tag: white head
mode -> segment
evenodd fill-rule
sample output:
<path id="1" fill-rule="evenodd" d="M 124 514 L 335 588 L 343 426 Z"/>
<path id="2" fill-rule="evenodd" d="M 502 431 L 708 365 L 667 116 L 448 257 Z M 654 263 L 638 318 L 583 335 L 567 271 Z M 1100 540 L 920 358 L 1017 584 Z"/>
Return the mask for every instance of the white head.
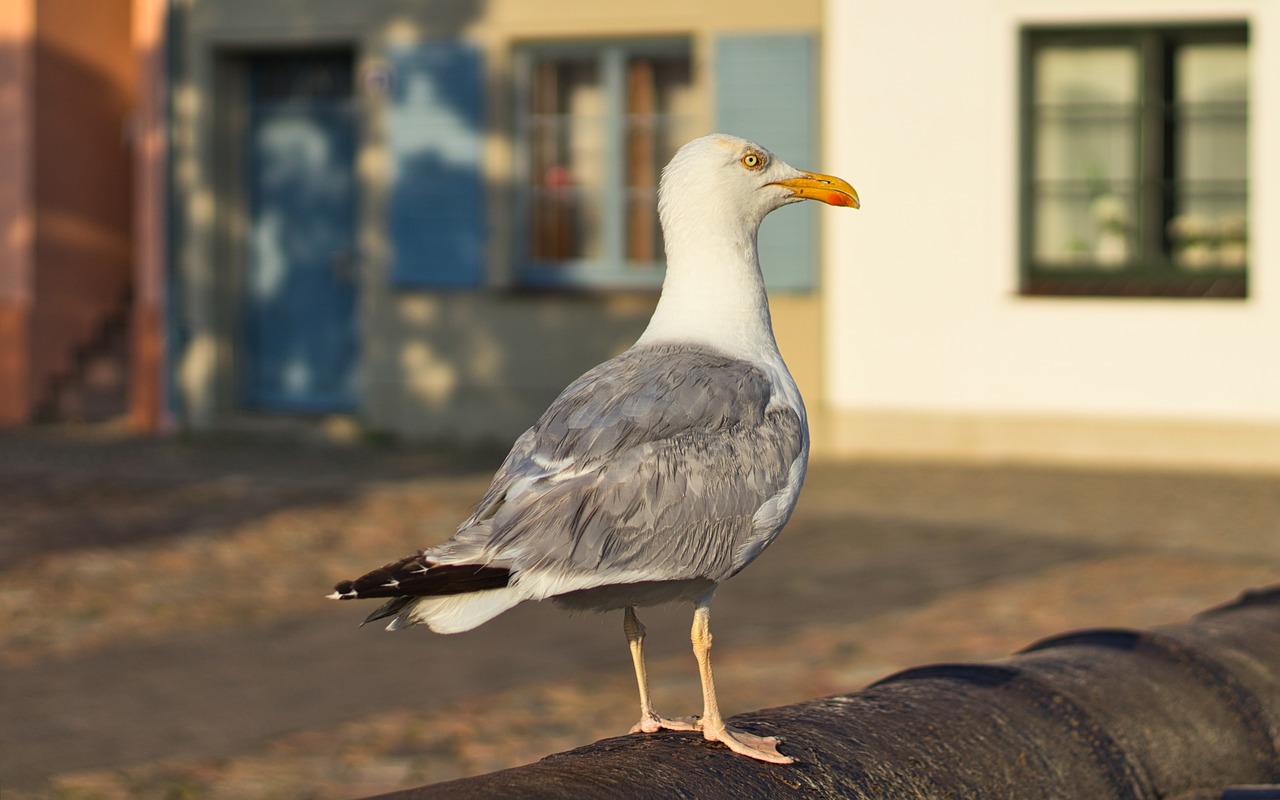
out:
<path id="1" fill-rule="evenodd" d="M 832 205 L 858 207 L 859 201 L 855 189 L 839 178 L 796 169 L 761 146 L 747 140 L 724 134 L 711 134 L 694 140 L 682 146 L 663 171 L 658 194 L 659 217 L 669 241 L 686 226 L 695 226 L 704 233 L 709 226 L 754 232 L 767 214 L 780 206 L 806 199 L 815 199 Z"/>
<path id="2" fill-rule="evenodd" d="M 661 299 L 640 344 L 664 341 L 700 342 L 748 359 L 764 353 L 778 354 L 771 329 L 766 291 L 757 256 L 756 235 L 763 218 L 775 208 L 805 199 L 815 199 L 833 205 L 858 207 L 859 200 L 852 186 L 838 178 L 796 169 L 755 143 L 725 134 L 714 134 L 691 141 L 679 150 L 663 172 L 659 190 L 658 208 L 666 247 L 667 267 Z"/>

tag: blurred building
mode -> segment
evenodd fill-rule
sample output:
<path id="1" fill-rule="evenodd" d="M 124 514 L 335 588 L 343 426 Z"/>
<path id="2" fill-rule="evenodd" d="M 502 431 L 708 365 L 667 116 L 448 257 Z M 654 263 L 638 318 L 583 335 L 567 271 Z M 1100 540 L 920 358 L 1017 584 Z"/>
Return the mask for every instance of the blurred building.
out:
<path id="1" fill-rule="evenodd" d="M 829 216 L 824 269 L 826 443 L 833 451 L 1077 458 L 1168 464 L 1280 465 L 1280 139 L 1280 1 L 1149 0 L 971 3 L 918 0 L 894 4 L 828 2 L 825 12 L 824 166 L 856 184 L 865 202 L 859 215 Z"/>
<path id="2" fill-rule="evenodd" d="M 760 244 L 779 343 L 809 404 L 817 452 L 1099 460 L 1248 466 L 1280 464 L 1280 382 L 1271 352 L 1280 340 L 1280 233 L 1266 221 L 1280 217 L 1280 78 L 1280 0 L 1033 0 L 896 3 L 651 0 L 638 6 L 569 0 L 342 0 L 20 0 L 4 4 L 3 105 L 5 268 L 0 275 L 0 421 L 87 416 L 87 387 L 104 359 L 126 366 L 111 409 L 128 407 L 136 426 L 218 430 L 281 421 L 351 420 L 361 429 L 417 439 L 508 440 L 526 427 L 569 380 L 635 341 L 656 301 L 663 249 L 653 204 L 660 168 L 683 141 L 716 129 L 756 139 L 791 162 L 847 177 L 865 199 L 861 212 L 792 205 L 766 219 Z"/>
<path id="3" fill-rule="evenodd" d="M 174 410 L 183 424 L 202 429 L 249 424 L 262 418 L 352 414 L 364 428 L 417 438 L 509 440 L 527 427 L 566 384 L 587 368 L 629 347 L 648 321 L 662 277 L 662 244 L 654 206 L 659 170 L 683 141 L 720 128 L 759 138 L 799 165 L 818 161 L 820 2 L 650 0 L 637 5 L 564 0 L 408 0 L 372 3 L 199 0 L 173 6 L 173 301 L 170 311 Z M 765 226 L 778 332 L 805 389 L 818 396 L 821 324 L 816 214 L 782 213 Z"/>
<path id="4" fill-rule="evenodd" d="M 147 290 L 154 282 L 139 283 L 139 269 L 158 267 L 153 218 L 159 187 L 159 163 L 148 149 L 159 121 L 158 0 L 7 0 L 0 5 L 0 221 L 0 425 L 42 419 L 93 419 L 131 414 L 142 428 L 156 422 L 160 370 L 157 308 Z M 134 209 L 150 191 L 142 217 Z"/>

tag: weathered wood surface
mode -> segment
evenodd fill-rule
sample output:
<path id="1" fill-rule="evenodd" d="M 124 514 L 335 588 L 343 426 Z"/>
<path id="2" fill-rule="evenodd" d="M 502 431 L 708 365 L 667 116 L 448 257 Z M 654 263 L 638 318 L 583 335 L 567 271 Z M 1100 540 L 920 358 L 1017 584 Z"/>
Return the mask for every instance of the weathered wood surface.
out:
<path id="1" fill-rule="evenodd" d="M 1093 630 L 1053 637 L 999 662 L 923 666 L 893 675 L 862 691 L 741 715 L 732 722 L 750 731 L 783 736 L 782 751 L 796 759 L 794 766 L 769 765 L 740 757 L 693 734 L 669 733 L 615 737 L 514 769 L 382 795 L 379 800 L 514 798 L 701 798 L 837 798 L 859 800 L 934 798 L 1051 798 L 1088 800 L 1217 797 L 1231 785 L 1280 783 L 1280 586 L 1257 592 L 1184 623 L 1151 630 Z"/>

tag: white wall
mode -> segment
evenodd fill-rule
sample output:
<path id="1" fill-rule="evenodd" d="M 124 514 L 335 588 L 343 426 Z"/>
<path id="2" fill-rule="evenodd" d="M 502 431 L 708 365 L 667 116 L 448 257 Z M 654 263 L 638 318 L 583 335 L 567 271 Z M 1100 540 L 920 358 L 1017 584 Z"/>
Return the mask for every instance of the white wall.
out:
<path id="1" fill-rule="evenodd" d="M 857 213 L 826 216 L 826 408 L 833 414 L 867 411 L 1057 417 L 1131 418 L 1280 424 L 1280 0 L 1242 2 L 1125 0 L 1034 2 L 1030 0 L 905 0 L 893 3 L 828 0 L 824 32 L 825 132 L 823 168 L 852 182 L 864 203 Z M 1017 292 L 1018 31 L 1024 23 L 1200 20 L 1248 20 L 1251 40 L 1250 297 L 1246 300 L 1206 300 L 1018 297 Z"/>

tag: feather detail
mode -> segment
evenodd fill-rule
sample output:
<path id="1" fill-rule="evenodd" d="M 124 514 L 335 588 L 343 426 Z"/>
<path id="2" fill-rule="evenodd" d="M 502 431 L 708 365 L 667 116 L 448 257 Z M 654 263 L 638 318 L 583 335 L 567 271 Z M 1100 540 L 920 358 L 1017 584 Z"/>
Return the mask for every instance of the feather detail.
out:
<path id="1" fill-rule="evenodd" d="M 454 595 L 507 587 L 511 574 L 506 568 L 474 564 L 437 564 L 428 560 L 422 552 L 378 568 L 356 579 L 338 583 L 329 597 L 334 599 L 397 598 Z M 394 612 L 379 613 L 393 604 L 389 602 L 366 621 L 389 615 Z"/>

